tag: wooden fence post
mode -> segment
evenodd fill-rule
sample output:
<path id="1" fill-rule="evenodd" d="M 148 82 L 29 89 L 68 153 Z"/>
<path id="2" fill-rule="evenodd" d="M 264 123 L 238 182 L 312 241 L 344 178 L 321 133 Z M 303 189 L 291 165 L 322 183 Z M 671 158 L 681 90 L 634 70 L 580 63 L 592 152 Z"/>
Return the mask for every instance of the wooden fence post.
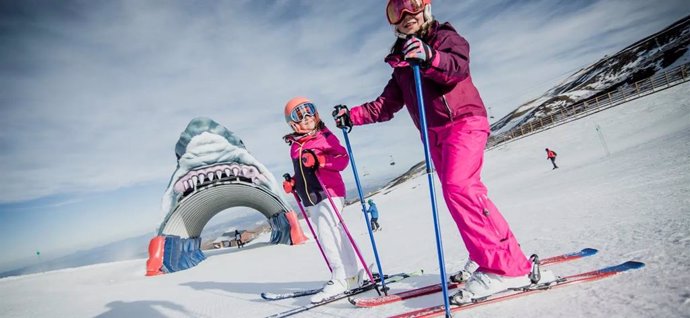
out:
<path id="1" fill-rule="evenodd" d="M 668 73 L 668 71 L 666 71 L 665 70 L 664 75 L 666 82 L 666 86 L 670 86 L 670 81 Z"/>

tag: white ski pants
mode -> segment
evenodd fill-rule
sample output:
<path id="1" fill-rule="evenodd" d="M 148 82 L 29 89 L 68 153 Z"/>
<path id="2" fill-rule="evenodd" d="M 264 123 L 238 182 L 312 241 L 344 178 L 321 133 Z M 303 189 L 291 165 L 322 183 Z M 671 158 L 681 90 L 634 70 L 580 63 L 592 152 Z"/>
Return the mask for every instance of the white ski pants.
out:
<path id="1" fill-rule="evenodd" d="M 328 199 L 324 199 L 315 205 L 306 207 L 308 214 L 317 234 L 320 243 L 324 253 L 330 264 L 332 271 L 331 279 L 335 279 L 344 280 L 357 274 L 360 267 L 354 249 L 343 228 Z M 332 197 L 333 201 L 340 212 L 342 211 L 344 201 L 342 197 Z"/>

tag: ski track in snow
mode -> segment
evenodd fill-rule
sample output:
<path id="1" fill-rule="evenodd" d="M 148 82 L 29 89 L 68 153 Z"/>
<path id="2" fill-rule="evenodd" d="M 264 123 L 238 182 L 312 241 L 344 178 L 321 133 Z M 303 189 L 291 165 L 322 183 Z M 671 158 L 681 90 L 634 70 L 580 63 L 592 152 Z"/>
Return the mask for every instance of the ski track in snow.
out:
<path id="1" fill-rule="evenodd" d="M 489 189 L 489 195 L 508 220 L 526 254 L 537 253 L 544 257 L 589 247 L 601 250 L 597 256 L 551 267 L 555 272 L 565 275 L 631 260 L 645 261 L 645 268 L 615 277 L 470 310 L 457 314 L 464 317 L 690 317 L 690 93 L 690 82 L 499 147 L 486 153 L 483 178 Z M 329 275 L 313 240 L 299 246 L 269 245 L 265 236 L 240 250 L 230 249 L 215 252 L 194 269 L 156 277 L 144 277 L 145 260 L 127 261 L 0 279 L 0 312 L 6 317 L 262 317 L 308 303 L 308 297 L 270 302 L 262 300 L 259 295 L 262 291 L 281 292 L 320 286 Z M 385 230 L 375 234 L 385 274 L 424 268 L 426 274 L 389 285 L 393 292 L 439 282 L 439 273 L 426 177 L 420 176 L 374 198 L 381 213 L 380 223 Z M 297 317 L 382 317 L 443 302 L 440 293 L 376 308 L 355 308 L 344 300 L 302 313 Z M 454 225 L 439 195 L 439 212 L 448 274 L 460 268 L 467 256 Z M 356 204 L 346 208 L 343 214 L 367 261 L 374 261 L 360 206 Z M 559 169 L 553 170 L 543 151 L 547 146 L 557 152 Z M 595 128 L 600 126 L 611 154 L 607 157 Z"/>

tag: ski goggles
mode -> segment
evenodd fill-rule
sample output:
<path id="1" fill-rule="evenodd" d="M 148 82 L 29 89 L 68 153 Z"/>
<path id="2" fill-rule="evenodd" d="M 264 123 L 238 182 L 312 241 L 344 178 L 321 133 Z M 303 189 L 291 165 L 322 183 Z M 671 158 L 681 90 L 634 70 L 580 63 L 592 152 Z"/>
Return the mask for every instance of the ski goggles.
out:
<path id="1" fill-rule="evenodd" d="M 310 103 L 303 103 L 292 109 L 294 110 L 290 112 L 288 120 L 298 123 L 308 116 L 314 117 L 316 115 L 317 111 L 314 104 Z"/>
<path id="2" fill-rule="evenodd" d="M 423 11 L 426 4 L 431 2 L 427 0 L 388 0 L 386 11 L 388 22 L 392 25 L 398 24 L 401 21 L 405 14 L 410 14 L 415 15 Z"/>

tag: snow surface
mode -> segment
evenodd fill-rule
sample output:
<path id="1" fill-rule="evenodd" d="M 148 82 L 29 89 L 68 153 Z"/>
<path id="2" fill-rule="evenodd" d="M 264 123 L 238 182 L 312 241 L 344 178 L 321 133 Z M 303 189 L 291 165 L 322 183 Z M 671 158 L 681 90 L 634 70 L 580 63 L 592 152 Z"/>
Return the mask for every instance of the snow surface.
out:
<path id="1" fill-rule="evenodd" d="M 564 275 L 631 260 L 644 261 L 648 267 L 601 281 L 578 285 L 470 310 L 457 316 L 475 317 L 690 317 L 690 93 L 690 82 L 663 91 L 494 149 L 486 153 L 484 175 L 492 198 L 508 220 L 526 253 L 538 253 L 543 257 L 588 247 L 600 249 L 600 255 L 551 268 Z M 144 277 L 145 260 L 127 261 L 0 279 L 0 312 L 2 317 L 262 317 L 308 303 L 307 297 L 267 303 L 259 298 L 261 291 L 279 292 L 320 286 L 329 276 L 314 241 L 299 246 L 269 245 L 265 236 L 240 249 L 226 249 L 210 252 L 207 260 L 190 270 L 154 277 Z M 375 197 L 381 214 L 382 231 L 375 234 L 385 273 L 425 269 L 425 274 L 391 286 L 392 292 L 439 282 L 434 235 L 425 176 L 420 176 Z M 371 309 L 355 308 L 345 300 L 304 312 L 298 317 L 382 317 L 442 302 L 441 293 Z M 441 223 L 448 272 L 457 270 L 464 262 L 467 255 L 441 198 L 439 198 Z M 360 207 L 356 204 L 344 209 L 345 219 L 369 262 L 374 262 Z M 559 154 L 557 162 L 561 168 L 553 171 L 544 151 L 547 146 Z M 607 156 L 595 128 L 600 127 L 611 155 Z"/>

